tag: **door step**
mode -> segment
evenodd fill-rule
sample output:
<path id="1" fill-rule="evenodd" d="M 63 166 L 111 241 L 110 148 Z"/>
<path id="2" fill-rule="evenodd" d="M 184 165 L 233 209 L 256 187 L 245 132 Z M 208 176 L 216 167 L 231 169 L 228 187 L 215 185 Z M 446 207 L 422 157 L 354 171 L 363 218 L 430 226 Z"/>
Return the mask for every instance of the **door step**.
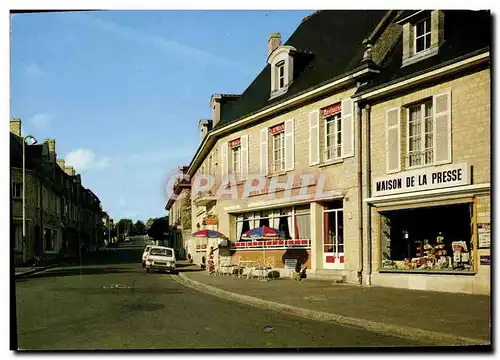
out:
<path id="1" fill-rule="evenodd" d="M 307 278 L 313 280 L 317 280 L 328 281 L 336 283 L 345 283 L 346 277 L 341 273 L 336 271 L 326 270 L 316 270 L 316 272 L 315 273 L 309 272 L 307 274 Z"/>

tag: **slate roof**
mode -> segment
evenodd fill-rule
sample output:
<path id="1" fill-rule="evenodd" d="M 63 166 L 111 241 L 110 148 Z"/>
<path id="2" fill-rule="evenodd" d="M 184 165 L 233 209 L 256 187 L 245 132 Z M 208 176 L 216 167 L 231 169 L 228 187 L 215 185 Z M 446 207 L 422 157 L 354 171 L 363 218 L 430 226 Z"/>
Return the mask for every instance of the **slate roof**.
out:
<path id="1" fill-rule="evenodd" d="M 382 10 L 326 10 L 314 13 L 302 22 L 284 45 L 290 45 L 297 49 L 298 53 L 294 59 L 294 80 L 285 94 L 269 100 L 270 94 L 270 64 L 266 66 L 242 94 L 238 100 L 226 104 L 221 115 L 221 119 L 214 129 L 218 128 L 263 109 L 294 97 L 305 91 L 316 87 L 334 78 L 354 70 L 361 65 L 361 61 L 365 48 L 362 44 L 363 40 L 368 37 L 388 11 Z"/>
<path id="2" fill-rule="evenodd" d="M 402 68 L 402 33 L 397 43 L 381 65 L 380 74 L 373 77 L 371 81 L 366 85 L 357 90 L 357 94 L 364 93 L 375 88 L 409 77 L 414 76 L 418 73 L 428 71 L 432 68 L 446 65 L 448 63 L 460 60 L 462 58 L 475 55 L 487 51 L 491 46 L 492 19 L 490 12 L 485 10 L 480 11 L 460 10 L 443 10 L 445 15 L 444 22 L 444 42 L 439 49 L 439 53 L 431 57 L 406 66 Z M 396 21 L 408 16 L 408 12 L 404 12 Z"/>
<path id="3" fill-rule="evenodd" d="M 22 168 L 22 142 L 21 138 L 11 132 L 10 133 L 10 166 L 13 167 Z M 30 145 L 25 147 L 26 157 L 25 164 L 27 169 L 35 169 L 38 163 L 37 159 L 41 158 L 42 155 L 43 145 Z"/>

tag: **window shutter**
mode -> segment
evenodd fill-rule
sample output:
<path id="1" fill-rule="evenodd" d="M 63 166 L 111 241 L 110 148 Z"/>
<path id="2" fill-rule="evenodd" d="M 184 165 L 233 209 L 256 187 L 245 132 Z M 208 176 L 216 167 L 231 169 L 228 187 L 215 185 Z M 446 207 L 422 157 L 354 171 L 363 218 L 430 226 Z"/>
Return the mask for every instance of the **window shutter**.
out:
<path id="1" fill-rule="evenodd" d="M 229 143 L 225 142 L 221 144 L 221 172 L 222 177 L 226 176 L 228 173 L 228 144 Z"/>
<path id="2" fill-rule="evenodd" d="M 285 121 L 285 136 L 284 134 L 285 140 L 285 170 L 294 170 L 294 119 L 290 119 Z"/>
<path id="3" fill-rule="evenodd" d="M 434 162 L 436 165 L 451 162 L 452 158 L 451 120 L 451 90 L 443 93 L 435 95 L 433 98 L 433 119 L 434 135 L 433 139 L 434 157 Z"/>
<path id="4" fill-rule="evenodd" d="M 351 99 L 342 100 L 341 107 L 341 127 L 342 154 L 342 158 L 354 156 L 354 125 L 353 106 L 353 102 Z"/>
<path id="5" fill-rule="evenodd" d="M 241 178 L 245 180 L 248 176 L 249 159 L 248 156 L 248 135 L 244 135 L 242 136 L 241 137 Z"/>
<path id="6" fill-rule="evenodd" d="M 309 114 L 309 164 L 310 166 L 319 164 L 320 160 L 320 152 L 319 129 L 319 111 L 315 110 Z"/>
<path id="7" fill-rule="evenodd" d="M 260 139 L 260 166 L 261 174 L 263 175 L 267 175 L 268 173 L 268 162 L 269 164 L 268 155 L 268 128 L 265 128 L 261 130 Z"/>
<path id="8" fill-rule="evenodd" d="M 386 110 L 386 158 L 387 173 L 397 172 L 401 170 L 401 147 L 400 114 L 400 107 Z"/>

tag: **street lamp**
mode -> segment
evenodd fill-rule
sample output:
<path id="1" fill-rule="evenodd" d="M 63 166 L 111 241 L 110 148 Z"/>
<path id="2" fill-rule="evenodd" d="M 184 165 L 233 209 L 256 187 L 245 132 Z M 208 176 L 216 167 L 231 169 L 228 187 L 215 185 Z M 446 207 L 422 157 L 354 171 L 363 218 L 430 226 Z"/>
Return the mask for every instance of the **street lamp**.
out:
<path id="1" fill-rule="evenodd" d="M 22 153 L 23 151 L 22 160 L 22 174 L 23 178 L 22 185 L 22 213 L 23 228 L 22 233 L 22 239 L 23 247 L 26 242 L 26 218 L 25 214 L 26 204 L 26 199 L 25 194 L 26 188 L 25 175 L 26 171 L 25 166 L 25 146 L 27 141 L 31 141 L 29 145 L 35 145 L 38 141 L 31 135 L 27 135 L 22 138 L 23 145 Z"/>

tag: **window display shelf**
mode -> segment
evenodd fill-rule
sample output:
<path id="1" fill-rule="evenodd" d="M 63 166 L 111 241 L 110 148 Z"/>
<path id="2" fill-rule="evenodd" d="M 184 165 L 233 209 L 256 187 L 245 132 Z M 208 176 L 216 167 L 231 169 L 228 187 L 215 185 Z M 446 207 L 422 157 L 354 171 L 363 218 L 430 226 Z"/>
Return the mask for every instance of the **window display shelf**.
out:
<path id="1" fill-rule="evenodd" d="M 444 270 L 436 269 L 438 270 L 426 269 L 410 269 L 406 270 L 402 269 L 391 269 L 381 268 L 377 270 L 380 273 L 401 273 L 399 274 L 410 273 L 430 274 L 439 275 L 466 275 L 470 276 L 476 274 L 476 272 L 471 270 Z"/>

